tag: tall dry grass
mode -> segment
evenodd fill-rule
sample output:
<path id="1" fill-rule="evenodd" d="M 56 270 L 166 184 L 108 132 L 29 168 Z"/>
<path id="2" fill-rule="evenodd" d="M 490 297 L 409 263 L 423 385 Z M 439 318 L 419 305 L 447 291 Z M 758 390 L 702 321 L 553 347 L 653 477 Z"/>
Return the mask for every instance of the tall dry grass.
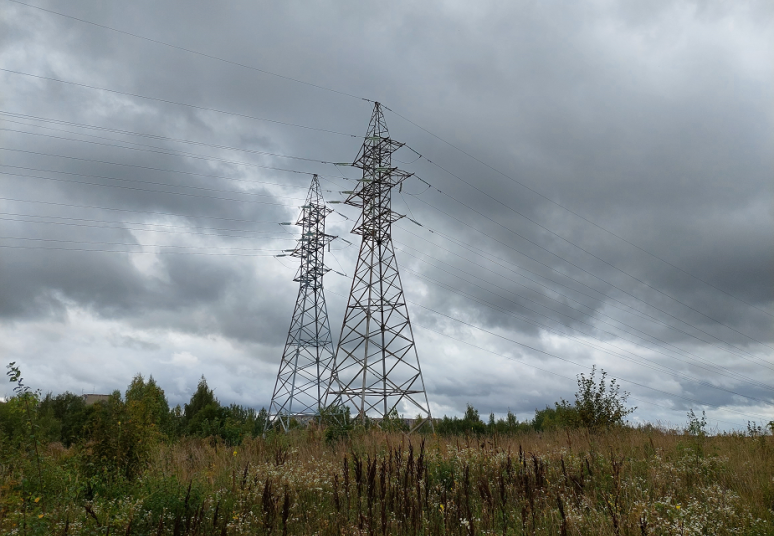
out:
<path id="1" fill-rule="evenodd" d="M 22 465 L 2 468 L 0 487 L 0 533 L 5 534 L 314 534 L 327 535 L 448 534 L 459 535 L 486 534 L 635 535 L 664 534 L 774 534 L 774 438 L 736 435 L 695 437 L 654 429 L 620 429 L 601 434 L 565 430 L 505 437 L 444 437 L 362 432 L 346 442 L 328 445 L 317 430 L 248 440 L 236 449 L 211 440 L 186 439 L 156 448 L 151 461 L 137 480 L 100 487 L 100 483 L 76 483 L 75 451 L 57 448 L 44 455 L 45 469 L 72 483 L 51 487 L 51 493 L 37 503 L 19 493 Z"/>

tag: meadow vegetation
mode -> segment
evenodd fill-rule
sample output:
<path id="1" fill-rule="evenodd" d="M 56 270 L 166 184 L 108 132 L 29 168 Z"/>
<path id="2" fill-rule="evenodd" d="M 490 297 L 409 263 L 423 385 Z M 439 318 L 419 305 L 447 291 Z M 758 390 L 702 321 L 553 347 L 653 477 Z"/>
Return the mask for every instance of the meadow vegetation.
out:
<path id="1" fill-rule="evenodd" d="M 51 535 L 171 535 L 304 534 L 335 535 L 440 534 L 679 535 L 774 534 L 774 439 L 764 427 L 751 423 L 745 432 L 707 434 L 706 419 L 691 412 L 684 430 L 627 425 L 626 394 L 604 375 L 580 376 L 575 400 L 537 411 L 530 422 L 521 422 L 513 415 L 484 421 L 470 405 L 463 417 L 438 419 L 433 428 L 408 435 L 405 422 L 396 413 L 380 423 L 358 421 L 340 408 L 327 408 L 317 425 L 294 427 L 288 434 L 267 430 L 267 412 L 220 404 L 203 378 L 188 404 L 170 409 L 162 389 L 151 378 L 135 377 L 123 395 L 115 391 L 108 400 L 87 407 L 81 397 L 70 393 L 44 396 L 28 388 L 15 365 L 8 368 L 15 395 L 0 405 L 0 534 Z"/>

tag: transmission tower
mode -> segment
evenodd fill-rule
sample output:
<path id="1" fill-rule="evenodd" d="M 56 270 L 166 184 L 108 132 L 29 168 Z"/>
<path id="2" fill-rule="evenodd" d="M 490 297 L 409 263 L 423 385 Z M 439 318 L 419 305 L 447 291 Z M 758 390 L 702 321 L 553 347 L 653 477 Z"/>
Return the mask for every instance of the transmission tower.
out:
<path id="1" fill-rule="evenodd" d="M 294 250 L 286 250 L 289 256 L 299 258 L 301 262 L 294 280 L 299 283 L 299 291 L 277 377 L 270 407 L 270 420 L 273 426 L 280 426 L 287 432 L 291 420 L 308 421 L 319 415 L 323 405 L 333 359 L 333 347 L 323 288 L 323 275 L 330 270 L 324 266 L 324 247 L 337 237 L 325 234 L 325 219 L 332 210 L 325 205 L 317 175 L 314 174 L 306 200 L 296 224 L 301 227 L 301 235 Z"/>
<path id="2" fill-rule="evenodd" d="M 391 224 L 402 217 L 391 210 L 391 190 L 412 175 L 391 166 L 391 155 L 405 144 L 390 139 L 380 104 L 375 103 L 367 134 L 353 166 L 363 170 L 356 189 L 349 193 L 345 203 L 363 209 L 352 232 L 361 235 L 362 240 L 333 367 L 326 403 L 350 407 L 364 423 L 367 417 L 379 419 L 403 408 L 420 416 L 414 430 L 430 420 L 431 415 L 391 237 Z"/>

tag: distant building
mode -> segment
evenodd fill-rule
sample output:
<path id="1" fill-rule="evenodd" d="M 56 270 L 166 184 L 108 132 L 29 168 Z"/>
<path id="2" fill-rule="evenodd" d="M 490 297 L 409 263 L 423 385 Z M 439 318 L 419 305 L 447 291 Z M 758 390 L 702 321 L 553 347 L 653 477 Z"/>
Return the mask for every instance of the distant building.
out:
<path id="1" fill-rule="evenodd" d="M 99 402 L 106 402 L 110 399 L 110 395 L 104 394 L 83 394 L 82 397 L 85 405 L 89 406 Z"/>

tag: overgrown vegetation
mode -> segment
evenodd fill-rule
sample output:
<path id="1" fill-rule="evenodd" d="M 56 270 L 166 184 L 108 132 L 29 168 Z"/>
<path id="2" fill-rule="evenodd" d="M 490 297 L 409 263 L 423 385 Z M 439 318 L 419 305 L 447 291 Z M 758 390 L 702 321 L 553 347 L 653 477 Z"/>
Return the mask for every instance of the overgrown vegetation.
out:
<path id="1" fill-rule="evenodd" d="M 471 405 L 463 417 L 437 420 L 435 433 L 406 434 L 407 423 L 396 414 L 364 428 L 342 408 L 328 408 L 321 417 L 322 426 L 294 426 L 289 433 L 266 432 L 267 412 L 220 404 L 203 378 L 188 405 L 169 409 L 163 390 L 150 378 L 135 377 L 123 396 L 117 391 L 106 401 L 89 406 L 72 393 L 42 396 L 28 388 L 13 364 L 8 374 L 15 387 L 14 396 L 0 406 L 0 534 L 58 535 L 309 534 L 584 534 L 648 535 L 653 534 L 772 534 L 774 499 L 774 441 L 764 428 L 751 423 L 746 432 L 711 436 L 706 433 L 706 420 L 690 411 L 685 431 L 626 426 L 626 395 L 604 376 L 581 376 L 574 404 L 564 401 L 537 412 L 532 422 L 519 422 L 514 415 L 484 421 Z"/>

